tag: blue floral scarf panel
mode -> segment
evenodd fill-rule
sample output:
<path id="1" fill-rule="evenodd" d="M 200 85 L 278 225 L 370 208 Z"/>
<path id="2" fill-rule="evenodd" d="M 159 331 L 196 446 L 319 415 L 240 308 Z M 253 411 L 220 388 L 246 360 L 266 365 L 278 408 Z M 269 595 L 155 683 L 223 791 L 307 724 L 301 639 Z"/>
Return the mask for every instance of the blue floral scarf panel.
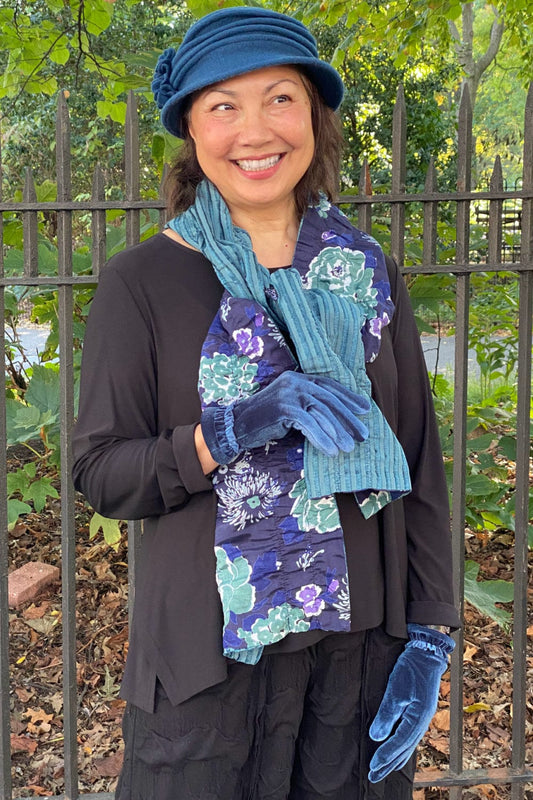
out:
<path id="1" fill-rule="evenodd" d="M 216 575 L 224 616 L 223 647 L 225 656 L 248 663 L 257 663 L 265 646 L 280 640 L 290 633 L 312 630 L 348 631 L 350 627 L 349 589 L 343 534 L 334 495 L 313 499 L 308 496 L 303 468 L 304 437 L 293 430 L 281 440 L 243 453 L 231 465 L 218 467 L 212 480 L 218 501 L 215 539 Z M 233 298 L 226 292 L 203 347 L 199 378 L 199 388 L 202 406 L 226 405 L 247 397 L 265 387 L 284 371 L 297 369 L 297 363 L 282 333 L 261 305 L 252 300 Z"/>

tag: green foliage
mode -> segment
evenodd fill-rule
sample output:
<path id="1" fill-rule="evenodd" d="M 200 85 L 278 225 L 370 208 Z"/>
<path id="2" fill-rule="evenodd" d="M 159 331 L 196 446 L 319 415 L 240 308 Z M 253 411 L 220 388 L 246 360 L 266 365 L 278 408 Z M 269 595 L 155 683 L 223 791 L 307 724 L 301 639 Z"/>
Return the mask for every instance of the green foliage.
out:
<path id="1" fill-rule="evenodd" d="M 106 518 L 95 511 L 91 518 L 89 526 L 89 539 L 94 539 L 101 530 L 106 543 L 115 550 L 117 550 L 121 539 L 121 532 L 120 521 L 113 519 Z"/>
<path id="2" fill-rule="evenodd" d="M 489 617 L 499 624 L 504 630 L 509 631 L 512 619 L 511 613 L 495 604 L 503 604 L 512 602 L 514 589 L 512 582 L 497 580 L 482 581 L 478 580 L 479 566 L 475 561 L 467 560 L 465 564 L 465 578 L 464 583 L 465 599 L 474 606 L 483 614 Z"/>
<path id="3" fill-rule="evenodd" d="M 7 477 L 8 513 L 8 529 L 12 530 L 21 515 L 25 515 L 33 510 L 38 513 L 42 512 L 49 498 L 59 498 L 58 492 L 52 483 L 52 478 L 46 476 L 36 477 L 36 463 L 29 462 L 15 472 L 10 472 Z"/>

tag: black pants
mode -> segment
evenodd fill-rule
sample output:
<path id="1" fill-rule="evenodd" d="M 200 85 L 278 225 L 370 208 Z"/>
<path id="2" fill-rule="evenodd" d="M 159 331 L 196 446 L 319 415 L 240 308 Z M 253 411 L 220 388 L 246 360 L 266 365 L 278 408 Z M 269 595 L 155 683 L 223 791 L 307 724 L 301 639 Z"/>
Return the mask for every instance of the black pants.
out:
<path id="1" fill-rule="evenodd" d="M 380 629 L 353 634 L 336 634 L 296 653 L 264 655 L 256 666 L 231 663 L 227 680 L 173 707 L 159 685 L 154 715 L 128 704 L 124 717 L 125 758 L 115 800 L 410 800 L 416 759 L 375 786 L 367 781 L 368 764 L 377 745 L 366 734 L 385 690 L 388 676 L 405 642 L 390 637 Z"/>

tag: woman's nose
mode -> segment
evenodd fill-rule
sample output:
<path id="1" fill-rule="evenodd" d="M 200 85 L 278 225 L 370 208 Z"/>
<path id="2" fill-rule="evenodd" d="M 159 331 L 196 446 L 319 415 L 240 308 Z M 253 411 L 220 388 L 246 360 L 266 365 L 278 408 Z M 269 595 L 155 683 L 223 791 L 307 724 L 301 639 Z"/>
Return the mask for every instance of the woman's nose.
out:
<path id="1" fill-rule="evenodd" d="M 239 132 L 239 139 L 242 144 L 246 144 L 252 146 L 256 146 L 272 139 L 272 132 L 265 115 L 260 109 L 252 108 L 244 113 L 241 118 Z"/>

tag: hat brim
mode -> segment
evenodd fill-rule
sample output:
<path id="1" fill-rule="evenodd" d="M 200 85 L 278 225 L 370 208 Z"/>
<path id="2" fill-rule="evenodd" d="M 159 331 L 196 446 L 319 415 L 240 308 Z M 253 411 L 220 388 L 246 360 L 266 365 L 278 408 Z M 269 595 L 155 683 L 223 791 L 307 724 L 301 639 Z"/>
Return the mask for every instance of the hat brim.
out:
<path id="1" fill-rule="evenodd" d="M 239 63 L 240 59 L 237 54 L 231 66 L 224 70 L 220 70 L 216 80 L 198 80 L 196 84 L 188 85 L 186 89 L 176 93 L 166 102 L 161 111 L 161 121 L 165 128 L 176 137 L 184 139 L 185 133 L 182 123 L 183 111 L 187 98 L 193 93 L 215 83 L 266 67 L 284 65 L 301 67 L 316 86 L 324 101 L 329 107 L 335 110 L 340 106 L 343 97 L 344 89 L 341 77 L 335 69 L 326 62 L 313 58 L 299 57 L 293 58 L 289 61 L 282 57 L 278 59 L 272 57 L 266 58 L 259 53 L 255 59 L 250 59 L 249 53 L 243 59 L 243 63 Z"/>

